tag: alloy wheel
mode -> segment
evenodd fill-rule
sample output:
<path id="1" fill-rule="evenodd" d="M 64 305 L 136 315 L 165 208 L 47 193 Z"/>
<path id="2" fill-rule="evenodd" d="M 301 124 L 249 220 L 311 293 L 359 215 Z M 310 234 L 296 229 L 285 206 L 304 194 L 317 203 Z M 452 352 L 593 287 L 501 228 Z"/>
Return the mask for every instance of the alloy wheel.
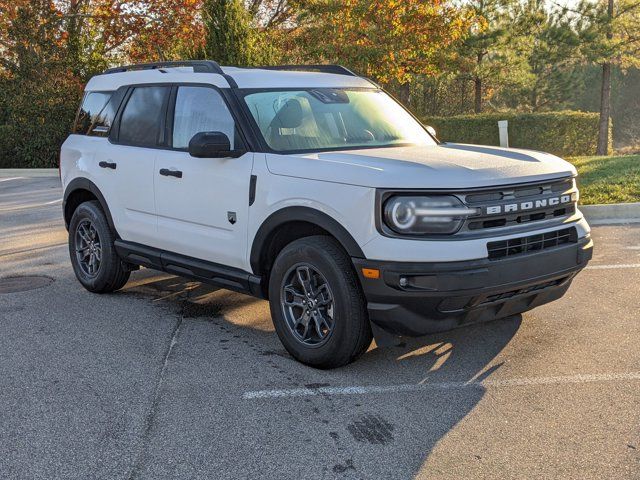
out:
<path id="1" fill-rule="evenodd" d="M 304 263 L 293 266 L 284 276 L 281 289 L 281 306 L 288 327 L 296 339 L 307 346 L 317 347 L 327 342 L 335 327 L 334 312 L 334 297 L 326 278 L 315 268 L 309 264 Z"/>
<path id="2" fill-rule="evenodd" d="M 93 223 L 89 220 L 84 220 L 78 224 L 75 235 L 75 250 L 77 262 L 84 274 L 90 277 L 95 277 L 98 273 L 102 259 L 102 249 L 98 233 Z"/>

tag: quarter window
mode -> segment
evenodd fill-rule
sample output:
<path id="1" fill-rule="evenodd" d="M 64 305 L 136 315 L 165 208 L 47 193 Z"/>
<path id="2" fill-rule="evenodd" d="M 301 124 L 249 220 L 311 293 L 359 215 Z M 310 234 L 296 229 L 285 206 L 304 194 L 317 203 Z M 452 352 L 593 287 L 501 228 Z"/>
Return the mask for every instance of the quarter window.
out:
<path id="1" fill-rule="evenodd" d="M 117 107 L 115 104 L 113 92 L 87 92 L 83 100 L 83 102 L 78 114 L 73 133 L 84 135 L 107 136 L 113 121 Z"/>
<path id="2" fill-rule="evenodd" d="M 124 109 L 120 122 L 118 141 L 122 143 L 140 146 L 156 146 L 160 139 L 160 132 L 165 109 L 165 103 L 169 89 L 168 87 L 148 87 L 136 87 L 133 91 Z"/>
<path id="3" fill-rule="evenodd" d="M 224 133 L 229 137 L 232 150 L 236 144 L 236 128 L 233 118 L 220 94 L 214 89 L 206 87 L 188 87 L 178 87 L 176 99 L 173 129 L 173 147 L 179 149 L 186 149 L 192 137 L 197 133 L 217 131 Z"/>

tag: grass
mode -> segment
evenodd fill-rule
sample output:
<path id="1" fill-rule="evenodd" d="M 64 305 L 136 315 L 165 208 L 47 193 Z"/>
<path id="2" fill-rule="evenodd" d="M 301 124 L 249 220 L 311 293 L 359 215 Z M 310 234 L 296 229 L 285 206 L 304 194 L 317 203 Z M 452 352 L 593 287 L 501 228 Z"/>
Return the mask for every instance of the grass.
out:
<path id="1" fill-rule="evenodd" d="M 578 184 L 580 191 L 580 203 L 584 205 L 597 204 L 640 202 L 640 155 L 627 155 L 625 156 L 601 157 L 576 157 L 567 159 L 575 165 L 579 173 Z"/>

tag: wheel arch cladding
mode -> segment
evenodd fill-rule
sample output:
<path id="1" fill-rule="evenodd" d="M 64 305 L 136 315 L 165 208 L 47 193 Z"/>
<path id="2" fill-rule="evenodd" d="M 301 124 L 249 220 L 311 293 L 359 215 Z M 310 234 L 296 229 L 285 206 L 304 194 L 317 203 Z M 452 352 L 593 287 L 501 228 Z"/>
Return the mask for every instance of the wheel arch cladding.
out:
<path id="1" fill-rule="evenodd" d="M 355 240 L 345 228 L 335 219 L 323 212 L 309 207 L 287 207 L 273 213 L 262 223 L 255 236 L 251 247 L 250 260 L 252 269 L 255 274 L 264 274 L 279 252 L 280 247 L 274 253 L 274 246 L 283 246 L 294 240 L 307 236 L 321 234 L 329 234 L 337 240 L 350 257 L 365 258 L 363 251 Z"/>
<path id="2" fill-rule="evenodd" d="M 107 203 L 98 187 L 92 182 L 85 178 L 76 178 L 70 182 L 65 190 L 63 200 L 63 210 L 65 225 L 68 231 L 70 221 L 74 212 L 81 203 L 92 200 L 97 200 L 106 216 L 108 224 L 112 231 L 116 232 L 115 226 L 109 209 Z"/>

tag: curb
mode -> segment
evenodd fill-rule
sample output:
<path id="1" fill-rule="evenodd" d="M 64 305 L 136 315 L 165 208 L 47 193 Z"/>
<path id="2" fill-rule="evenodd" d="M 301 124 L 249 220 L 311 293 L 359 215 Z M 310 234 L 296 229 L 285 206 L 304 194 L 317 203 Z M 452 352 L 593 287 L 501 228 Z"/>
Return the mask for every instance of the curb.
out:
<path id="1" fill-rule="evenodd" d="M 592 205 L 583 205 L 579 207 L 589 223 L 593 225 L 606 224 L 619 224 L 640 223 L 640 202 L 638 203 L 626 203 L 614 204 Z"/>
<path id="2" fill-rule="evenodd" d="M 59 177 L 59 172 L 57 168 L 31 168 L 33 169 L 25 168 L 20 169 L 18 168 L 11 169 L 0 169 L 0 178 L 13 177 L 23 177 L 27 178 L 42 177 Z"/>

